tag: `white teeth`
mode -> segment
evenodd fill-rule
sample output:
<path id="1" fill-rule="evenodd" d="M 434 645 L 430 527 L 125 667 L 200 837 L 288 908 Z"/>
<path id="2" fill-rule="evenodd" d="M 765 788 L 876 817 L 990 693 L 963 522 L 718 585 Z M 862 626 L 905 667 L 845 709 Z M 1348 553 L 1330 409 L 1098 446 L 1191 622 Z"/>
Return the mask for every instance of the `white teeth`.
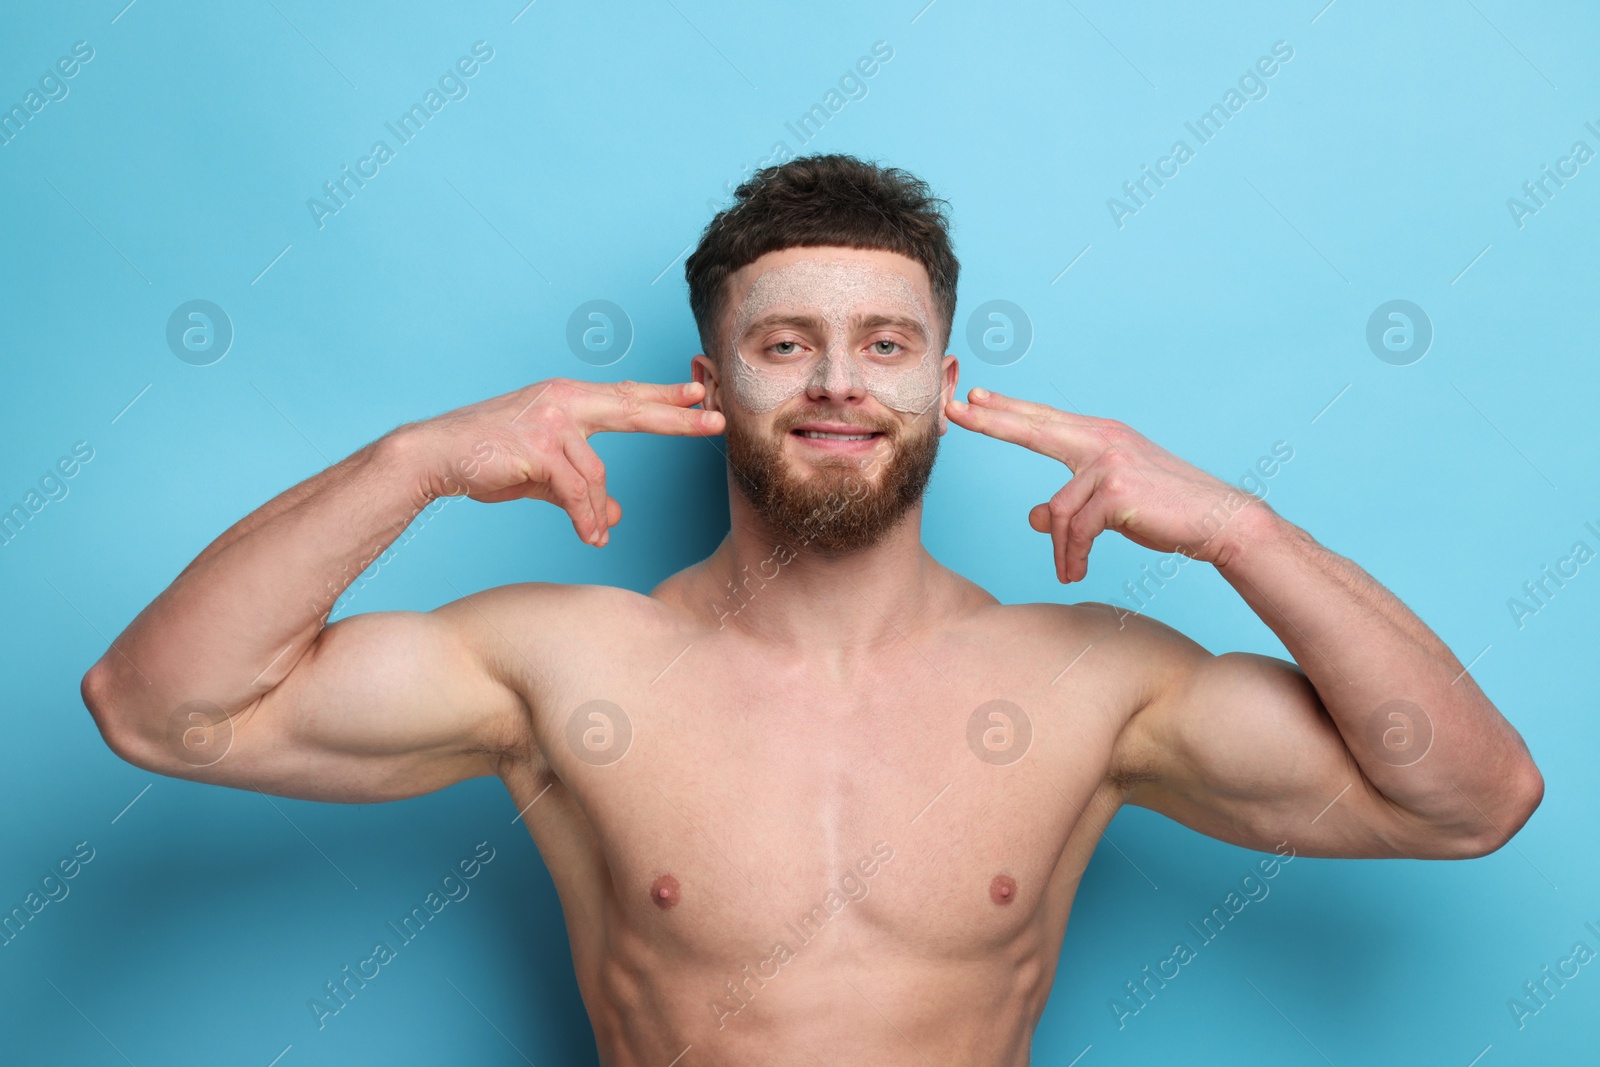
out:
<path id="1" fill-rule="evenodd" d="M 837 440 L 870 440 L 874 435 L 870 433 L 862 434 L 846 434 L 817 431 L 804 431 L 800 434 L 809 438 Z"/>

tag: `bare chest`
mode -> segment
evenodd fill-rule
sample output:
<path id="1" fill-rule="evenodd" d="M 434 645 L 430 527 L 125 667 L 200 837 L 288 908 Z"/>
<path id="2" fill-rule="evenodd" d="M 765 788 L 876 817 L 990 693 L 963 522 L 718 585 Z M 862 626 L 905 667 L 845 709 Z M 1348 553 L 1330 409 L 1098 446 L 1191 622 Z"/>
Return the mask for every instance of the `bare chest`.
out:
<path id="1" fill-rule="evenodd" d="M 867 953 L 880 943 L 927 955 L 987 954 L 1041 926 L 1061 926 L 1097 833 L 1113 813 L 1102 786 L 1115 737 L 1115 696 L 1093 685 L 1061 685 L 1001 649 L 974 649 L 954 641 L 951 646 L 889 649 L 867 666 L 717 656 L 718 648 L 686 648 L 678 659 L 615 674 L 596 673 L 569 683 L 540 726 L 542 744 L 559 781 L 534 833 L 563 893 L 603 897 L 610 918 L 676 954 L 742 958 L 815 943 L 844 956 Z"/>

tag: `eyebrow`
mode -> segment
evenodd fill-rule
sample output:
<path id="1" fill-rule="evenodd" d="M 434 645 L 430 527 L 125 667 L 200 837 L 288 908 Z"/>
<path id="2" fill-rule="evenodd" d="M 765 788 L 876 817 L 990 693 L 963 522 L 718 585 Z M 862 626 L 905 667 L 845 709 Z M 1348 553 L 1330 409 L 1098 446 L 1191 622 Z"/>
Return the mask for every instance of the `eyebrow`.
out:
<path id="1" fill-rule="evenodd" d="M 852 316 L 850 320 L 856 328 L 869 329 L 887 326 L 899 328 L 926 342 L 928 338 L 924 328 L 918 320 L 901 315 L 888 315 L 879 313 Z M 746 327 L 745 333 L 777 326 L 792 326 L 820 332 L 824 324 L 822 317 L 803 313 L 779 313 L 761 315 Z"/>

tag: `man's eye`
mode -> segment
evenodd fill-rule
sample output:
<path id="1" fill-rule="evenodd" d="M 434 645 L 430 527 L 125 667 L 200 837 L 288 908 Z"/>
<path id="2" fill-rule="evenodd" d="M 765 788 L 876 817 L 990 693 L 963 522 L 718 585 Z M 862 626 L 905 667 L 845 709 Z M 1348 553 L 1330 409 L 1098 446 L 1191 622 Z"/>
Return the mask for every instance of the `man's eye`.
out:
<path id="1" fill-rule="evenodd" d="M 897 342 L 885 339 L 873 342 L 876 354 L 883 356 L 890 356 L 895 354 L 895 350 L 903 347 Z M 889 346 L 888 351 L 876 346 Z"/>
<path id="2" fill-rule="evenodd" d="M 798 342 L 790 341 L 780 341 L 770 346 L 771 350 L 776 354 L 782 356 L 793 355 L 798 347 Z M 784 346 L 793 346 L 786 349 Z"/>

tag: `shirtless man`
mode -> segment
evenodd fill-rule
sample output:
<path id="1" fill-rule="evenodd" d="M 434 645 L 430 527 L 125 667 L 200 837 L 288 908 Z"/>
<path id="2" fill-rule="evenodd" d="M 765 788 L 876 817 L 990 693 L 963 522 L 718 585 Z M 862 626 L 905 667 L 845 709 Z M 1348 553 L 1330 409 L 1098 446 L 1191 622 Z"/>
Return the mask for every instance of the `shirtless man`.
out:
<path id="1" fill-rule="evenodd" d="M 583 997 L 605 1065 L 1026 1065 L 1076 892 L 1099 835 L 1123 803 L 1152 808 L 1206 835 L 1281 856 L 1467 858 L 1493 852 L 1523 825 L 1542 799 L 1543 781 L 1519 736 L 1430 629 L 1370 576 L 1255 499 L 1175 457 L 1125 425 L 975 389 L 960 403 L 948 343 L 957 274 L 940 206 L 913 177 L 835 155 L 763 170 L 709 227 L 686 270 L 703 347 L 687 384 L 592 384 L 556 378 L 397 429 L 271 501 L 222 534 L 133 622 L 83 680 L 84 699 L 114 752 L 154 772 L 297 798 L 364 803 L 415 796 L 476 775 L 502 778 L 558 889 Z M 605 430 L 722 437 L 729 463 L 731 530 L 712 555 L 642 595 L 613 587 L 528 583 L 486 590 L 426 612 L 371 612 L 324 625 L 333 600 L 426 503 L 448 493 L 490 503 L 532 497 L 562 506 L 585 542 L 603 546 L 622 515 L 587 436 Z M 1094 536 L 1110 528 L 1143 546 L 1217 568 L 1296 659 L 1208 651 L 1164 624 L 1102 603 L 1006 605 L 934 559 L 920 543 L 921 493 L 950 422 L 1059 460 L 1072 478 L 1027 520 L 1052 541 L 1058 581 L 1082 580 Z"/>

